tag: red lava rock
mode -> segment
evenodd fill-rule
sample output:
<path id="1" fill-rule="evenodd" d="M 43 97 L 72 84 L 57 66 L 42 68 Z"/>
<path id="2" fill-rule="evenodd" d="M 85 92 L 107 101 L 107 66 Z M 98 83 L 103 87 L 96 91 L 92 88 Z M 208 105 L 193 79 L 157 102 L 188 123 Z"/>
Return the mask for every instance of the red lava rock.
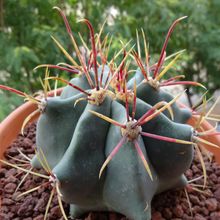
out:
<path id="1" fill-rule="evenodd" d="M 14 157 L 15 156 L 19 154 L 18 150 L 15 148 L 8 148 L 7 151 L 7 155 Z"/>
<path id="2" fill-rule="evenodd" d="M 202 216 L 203 215 L 197 214 L 196 214 L 194 218 L 194 220 L 208 220 Z"/>
<path id="3" fill-rule="evenodd" d="M 10 211 L 16 214 L 17 214 L 18 208 L 19 210 L 19 205 L 17 204 L 13 205 L 10 206 Z"/>
<path id="4" fill-rule="evenodd" d="M 184 213 L 183 218 L 181 219 L 188 220 L 193 220 L 193 217 L 188 215 L 189 214 Z M 172 220 L 173 220 L 173 219 L 172 218 Z"/>
<path id="5" fill-rule="evenodd" d="M 194 174 L 199 173 L 201 172 L 196 165 L 193 165 L 192 168 L 193 173 L 196 173 Z"/>
<path id="6" fill-rule="evenodd" d="M 208 173 L 212 173 L 213 172 L 213 168 L 211 167 L 209 163 L 205 163 L 206 165 L 206 172 Z"/>
<path id="7" fill-rule="evenodd" d="M 215 213 L 211 213 L 210 218 L 210 220 L 219 220 L 220 218 L 220 212 L 213 212 Z"/>
<path id="8" fill-rule="evenodd" d="M 25 149 L 27 149 L 31 148 L 31 147 L 33 144 L 32 140 L 28 138 L 24 138 L 22 143 L 22 147 Z"/>
<path id="9" fill-rule="evenodd" d="M 193 177 L 193 173 L 191 169 L 188 169 L 185 174 L 187 177 L 187 178 L 191 179 Z"/>
<path id="10" fill-rule="evenodd" d="M 61 217 L 62 215 L 60 211 L 60 207 L 58 206 L 56 206 L 52 208 L 50 212 L 52 213 L 50 215 L 55 218 L 56 218 L 56 219 Z"/>
<path id="11" fill-rule="evenodd" d="M 17 186 L 15 186 L 17 185 L 13 183 L 9 183 L 5 185 L 4 189 L 6 193 L 10 193 L 10 194 L 14 192 Z"/>
<path id="12" fill-rule="evenodd" d="M 217 178 L 216 174 L 212 173 L 209 177 L 211 181 L 214 181 L 212 182 L 217 183 L 218 181 L 218 176 Z"/>
<path id="13" fill-rule="evenodd" d="M 117 215 L 116 213 L 109 213 L 109 220 L 118 220 Z"/>
<path id="14" fill-rule="evenodd" d="M 168 219 L 172 218 L 172 214 L 173 215 L 171 210 L 169 209 L 171 208 L 165 208 L 162 213 L 164 215 L 162 216 L 166 218 L 164 219 Z"/>
<path id="15" fill-rule="evenodd" d="M 36 206 L 34 208 L 35 211 L 44 212 L 45 212 L 46 207 L 47 203 L 48 202 L 44 200 L 46 199 L 42 198 L 38 200 Z"/>
<path id="16" fill-rule="evenodd" d="M 42 215 L 39 215 L 32 220 L 44 220 L 44 215 L 40 214 Z"/>
<path id="17" fill-rule="evenodd" d="M 23 217 L 27 217 L 31 216 L 34 211 L 34 207 L 35 203 L 36 200 L 31 197 L 26 197 L 28 198 L 25 198 L 24 202 L 23 202 L 18 210 L 17 214 L 19 215 L 17 216 Z"/>
<path id="18" fill-rule="evenodd" d="M 0 213 L 0 219 L 5 220 L 12 220 L 14 215 L 13 213 L 9 212 L 10 213 L 5 214 L 7 213 Z"/>
<path id="19" fill-rule="evenodd" d="M 195 213 L 196 215 L 196 213 L 200 213 L 202 211 L 202 207 L 199 206 L 197 205 L 192 208 L 194 214 Z"/>
<path id="20" fill-rule="evenodd" d="M 0 178 L 4 178 L 5 176 L 5 174 L 7 170 L 5 168 L 1 168 L 0 171 Z"/>
<path id="21" fill-rule="evenodd" d="M 4 180 L 5 185 L 7 183 L 17 183 L 17 178 L 13 176 L 10 176 L 8 177 Z"/>
<path id="22" fill-rule="evenodd" d="M 183 216 L 184 212 L 181 205 L 177 205 L 176 208 L 175 206 L 173 211 L 176 217 L 180 217 L 179 218 Z"/>
<path id="23" fill-rule="evenodd" d="M 216 198 L 220 203 L 220 188 L 218 189 L 214 192 L 215 199 Z"/>
<path id="24" fill-rule="evenodd" d="M 220 210 L 220 203 L 218 202 L 217 206 L 217 210 Z"/>
<path id="25" fill-rule="evenodd" d="M 2 204 L 1 211 L 2 211 L 6 213 L 8 213 L 10 208 L 10 206 L 3 206 Z"/>
<path id="26" fill-rule="evenodd" d="M 164 220 L 164 219 L 161 214 L 160 212 L 156 212 L 152 214 L 152 220 Z"/>
<path id="27" fill-rule="evenodd" d="M 217 201 L 215 198 L 212 198 L 205 201 L 206 208 L 207 206 L 208 211 L 216 211 L 218 202 Z"/>
<path id="28" fill-rule="evenodd" d="M 192 195 L 188 196 L 190 197 L 190 202 L 196 205 L 199 205 L 200 204 L 200 200 L 199 200 L 198 196 Z"/>
<path id="29" fill-rule="evenodd" d="M 17 170 L 15 168 L 11 168 L 6 172 L 5 176 L 6 178 L 11 176 L 15 176 L 17 174 Z"/>
<path id="30" fill-rule="evenodd" d="M 2 201 L 2 205 L 10 205 L 14 204 L 14 201 L 11 199 L 7 198 L 3 198 Z"/>
<path id="31" fill-rule="evenodd" d="M 208 182 L 209 189 L 205 190 L 211 195 L 202 194 L 191 189 L 187 188 L 187 191 L 192 205 L 193 217 L 191 216 L 189 206 L 184 191 L 181 189 L 168 191 L 156 196 L 155 197 L 152 202 L 152 220 L 220 220 L 220 165 L 214 162 L 209 163 L 207 157 L 203 157 L 207 168 Z M 43 220 L 45 210 L 51 190 L 46 187 L 42 187 L 36 191 L 30 194 L 26 197 L 16 198 L 21 193 L 40 185 L 46 181 L 36 176 L 29 175 L 17 193 L 13 192 L 24 175 L 24 172 L 18 172 L 17 170 L 6 165 L 3 165 L 0 169 L 0 193 L 1 199 L 0 220 Z M 7 153 L 12 156 L 18 159 L 24 159 L 18 153 L 17 148 L 19 148 L 31 158 L 34 153 L 35 136 L 34 129 L 35 126 L 31 125 L 31 127 L 27 127 L 24 137 L 20 135 L 7 151 L 5 156 L 9 159 L 10 162 L 14 163 L 15 161 L 7 157 Z M 128 220 L 127 218 L 119 214 L 111 212 L 93 212 L 85 215 L 85 217 L 77 220 Z M 196 158 L 190 168 L 186 173 L 187 179 L 191 180 L 203 175 L 200 162 L 198 158 Z M 53 197 L 48 216 L 48 220 L 64 220 L 60 211 L 56 197 Z M 196 184 L 203 184 L 203 178 L 194 182 Z M 65 210 L 68 216 L 68 205 L 63 202 Z M 45 173 L 42 169 L 36 172 Z"/>
<path id="32" fill-rule="evenodd" d="M 33 183 L 32 179 L 29 179 L 26 181 L 25 182 L 23 185 L 25 189 L 30 189 L 35 187 L 34 182 Z"/>
<path id="33" fill-rule="evenodd" d="M 201 214 L 205 215 L 203 216 L 208 216 L 209 214 L 209 210 L 207 208 L 203 207 L 201 211 Z"/>
<path id="34" fill-rule="evenodd" d="M 38 176 L 33 176 L 33 178 L 31 179 L 33 179 L 35 183 L 40 183 L 42 180 L 42 178 Z"/>

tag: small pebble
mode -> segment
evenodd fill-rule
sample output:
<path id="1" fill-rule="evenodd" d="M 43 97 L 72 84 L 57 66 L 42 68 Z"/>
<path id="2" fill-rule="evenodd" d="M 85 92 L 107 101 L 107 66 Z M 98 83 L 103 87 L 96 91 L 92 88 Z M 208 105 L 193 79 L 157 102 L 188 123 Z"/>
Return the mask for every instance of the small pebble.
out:
<path id="1" fill-rule="evenodd" d="M 160 212 L 156 212 L 152 214 L 152 220 L 164 220 L 164 219 L 161 214 Z"/>
<path id="2" fill-rule="evenodd" d="M 216 199 L 214 198 L 209 198 L 211 199 L 207 199 L 205 202 L 206 208 L 207 206 L 208 211 L 213 212 L 211 211 L 216 211 L 218 203 Z"/>
<path id="3" fill-rule="evenodd" d="M 10 194 L 14 192 L 17 186 L 15 183 L 7 183 L 4 188 L 4 190 L 5 192 Z"/>
<path id="4" fill-rule="evenodd" d="M 175 216 L 181 218 L 183 216 L 184 212 L 181 205 L 176 205 L 178 206 L 174 207 L 173 212 Z"/>

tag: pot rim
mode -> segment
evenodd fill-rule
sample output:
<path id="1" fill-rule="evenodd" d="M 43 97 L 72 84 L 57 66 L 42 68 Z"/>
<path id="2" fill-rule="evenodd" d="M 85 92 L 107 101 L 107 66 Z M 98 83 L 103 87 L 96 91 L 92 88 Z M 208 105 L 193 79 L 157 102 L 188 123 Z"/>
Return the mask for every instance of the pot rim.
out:
<path id="1" fill-rule="evenodd" d="M 24 121 L 27 116 L 37 109 L 37 105 L 29 101 L 21 105 L 9 114 L 0 124 L 0 159 L 2 159 L 5 151 L 8 146 L 10 145 L 20 132 Z M 34 122 L 39 117 L 39 113 L 32 117 L 29 122 Z M 54 96 L 54 91 L 50 91 L 49 93 L 48 91 L 48 96 Z M 64 88 L 59 88 L 61 89 L 57 89 L 57 94 L 59 95 L 63 89 Z"/>

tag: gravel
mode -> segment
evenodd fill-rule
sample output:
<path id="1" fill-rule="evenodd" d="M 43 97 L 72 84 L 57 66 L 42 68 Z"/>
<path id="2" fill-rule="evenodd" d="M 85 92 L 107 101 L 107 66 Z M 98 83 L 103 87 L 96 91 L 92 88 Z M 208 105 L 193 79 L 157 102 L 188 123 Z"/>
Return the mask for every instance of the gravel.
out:
<path id="1" fill-rule="evenodd" d="M 213 161 L 211 163 L 205 155 L 204 159 L 207 169 L 208 183 L 206 189 L 199 188 L 202 192 L 195 191 L 190 185 L 186 187 L 189 197 L 191 206 L 190 210 L 189 205 L 184 189 L 174 190 L 163 193 L 154 197 L 152 204 L 152 220 L 220 220 L 220 165 L 219 165 Z M 0 169 L 0 197 L 1 201 L 0 206 L 0 220 L 43 220 L 46 207 L 51 191 L 51 187 L 46 185 L 43 179 L 29 174 L 19 189 L 15 192 L 18 185 L 26 173 L 6 165 L 2 165 Z M 20 135 L 18 137 L 10 146 L 5 153 L 5 158 L 12 163 L 21 163 L 11 158 L 13 157 L 21 160 L 25 160 L 19 153 L 17 149 L 19 148 L 24 154 L 31 158 L 34 154 L 36 125 L 32 124 L 24 131 L 24 136 Z M 122 215 L 117 213 L 107 212 L 91 212 L 79 220 L 128 220 Z M 202 168 L 198 158 L 195 156 L 194 160 L 189 170 L 187 170 L 185 174 L 189 180 L 196 178 L 202 175 Z M 47 219 L 52 220 L 63 219 L 56 197 L 54 197 L 51 204 Z M 42 184 L 45 184 L 36 191 L 24 196 L 17 198 L 21 193 Z M 203 180 L 200 179 L 193 183 L 200 185 L 203 185 Z M 67 214 L 69 210 L 68 203 L 63 205 Z M 24 167 L 29 170 L 31 165 L 27 164 Z M 43 169 L 36 172 L 44 173 Z"/>

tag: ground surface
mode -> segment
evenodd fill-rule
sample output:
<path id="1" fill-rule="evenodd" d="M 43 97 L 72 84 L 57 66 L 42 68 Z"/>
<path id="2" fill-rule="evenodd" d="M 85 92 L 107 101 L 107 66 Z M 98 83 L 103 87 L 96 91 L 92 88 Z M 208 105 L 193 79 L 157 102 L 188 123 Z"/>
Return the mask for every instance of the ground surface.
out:
<path id="1" fill-rule="evenodd" d="M 203 193 L 196 192 L 189 187 L 187 189 L 192 208 L 190 213 L 189 203 L 186 198 L 186 195 L 183 189 L 170 191 L 156 196 L 153 201 L 152 206 L 152 220 L 220 220 L 220 166 L 213 162 L 211 164 L 205 156 L 205 160 L 208 176 L 208 188 L 205 189 Z M 32 193 L 18 199 L 15 197 L 27 190 L 43 184 L 44 182 L 42 178 L 31 175 L 29 175 L 19 189 L 15 192 L 17 186 L 22 179 L 25 173 L 5 165 L 0 168 L 0 193 L 1 199 L 0 220 L 43 220 L 46 207 L 50 194 L 51 187 L 44 186 Z M 35 125 L 32 126 L 28 127 L 23 136 L 19 135 L 18 139 L 7 150 L 5 157 L 12 163 L 22 163 L 11 158 L 12 157 L 24 160 L 17 150 L 18 147 L 22 152 L 30 157 L 32 157 L 34 153 L 35 139 Z M 119 214 L 113 213 L 90 213 L 82 219 L 89 220 L 126 220 L 126 218 Z M 193 179 L 202 175 L 201 164 L 196 156 L 190 169 L 186 173 L 187 179 Z M 56 198 L 54 198 L 47 219 L 54 220 L 62 219 L 58 203 Z M 195 184 L 204 184 L 202 179 L 195 182 Z M 64 205 L 67 214 L 68 212 L 68 205 Z M 29 168 L 28 163 L 25 167 Z"/>

